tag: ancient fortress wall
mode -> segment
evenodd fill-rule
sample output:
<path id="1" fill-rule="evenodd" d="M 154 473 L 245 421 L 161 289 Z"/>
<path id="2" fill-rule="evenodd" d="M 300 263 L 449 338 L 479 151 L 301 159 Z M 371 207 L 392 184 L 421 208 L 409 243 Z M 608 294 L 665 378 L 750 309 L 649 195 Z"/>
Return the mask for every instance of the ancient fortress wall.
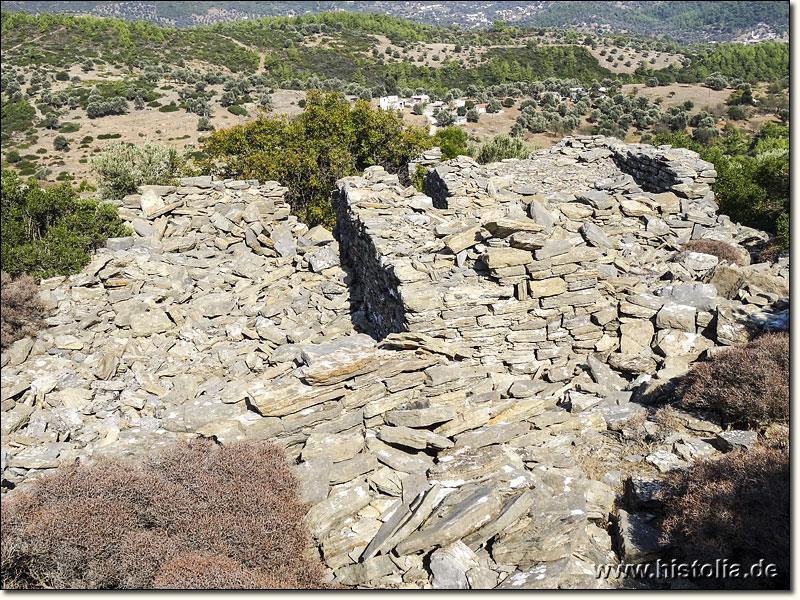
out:
<path id="1" fill-rule="evenodd" d="M 615 585 L 595 577 L 594 565 L 654 558 L 662 548 L 637 542 L 658 537 L 650 524 L 654 483 L 641 474 L 664 473 L 753 440 L 755 432 L 723 431 L 718 423 L 680 412 L 680 428 L 642 455 L 618 440 L 648 413 L 643 404 L 686 373 L 692 360 L 746 340 L 766 327 L 788 328 L 788 261 L 750 265 L 749 251 L 769 236 L 717 216 L 710 188 L 715 172 L 692 153 L 575 136 L 525 159 L 480 166 L 464 156 L 434 167 L 421 194 L 378 167 L 338 182 L 336 238 L 320 226 L 309 229 L 290 214 L 286 188 L 277 183 L 186 178 L 177 186 L 148 186 L 121 201 L 120 213 L 136 234 L 111 240 L 79 274 L 42 281 L 39 292 L 48 312 L 44 330 L 17 341 L 0 355 L 2 410 L 0 457 L 3 494 L 62 464 L 137 456 L 176 440 L 212 435 L 221 443 L 266 440 L 280 445 L 297 465 L 302 497 L 312 506 L 305 518 L 332 583 L 369 588 L 588 588 Z M 685 241 L 706 238 L 728 242 L 740 255 L 735 265 L 708 254 L 680 250 Z M 433 168 L 435 152 L 419 161 Z M 631 436 L 645 435 L 650 420 Z"/>
<path id="2" fill-rule="evenodd" d="M 423 195 L 399 186 L 396 177 L 377 167 L 340 182 L 337 198 L 338 234 L 344 262 L 363 286 L 364 305 L 374 336 L 381 338 L 392 332 L 411 331 L 447 340 L 469 350 L 485 364 L 503 363 L 515 374 L 546 372 L 551 380 L 566 379 L 573 371 L 565 366 L 570 359 L 596 352 L 615 352 L 615 366 L 631 372 L 654 372 L 657 358 L 677 355 L 695 358 L 712 344 L 704 335 L 715 326 L 715 287 L 695 281 L 716 264 L 716 257 L 689 253 L 667 264 L 685 241 L 707 237 L 735 242 L 739 232 L 725 216 L 718 216 L 710 187 L 716 176 L 713 166 L 689 150 L 621 143 L 606 137 L 568 137 L 552 148 L 535 153 L 529 161 L 509 160 L 483 167 L 463 156 L 434 168 L 425 179 Z M 749 264 L 749 257 L 743 249 L 741 264 Z"/>

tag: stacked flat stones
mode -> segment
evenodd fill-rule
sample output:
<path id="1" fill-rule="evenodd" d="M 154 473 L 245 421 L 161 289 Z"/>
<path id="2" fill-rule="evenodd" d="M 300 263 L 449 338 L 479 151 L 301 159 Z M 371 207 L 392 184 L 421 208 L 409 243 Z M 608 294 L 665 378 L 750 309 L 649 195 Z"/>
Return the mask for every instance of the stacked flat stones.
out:
<path id="1" fill-rule="evenodd" d="M 595 578 L 595 564 L 650 559 L 661 551 L 646 520 L 658 479 L 627 476 L 633 463 L 654 475 L 752 443 L 744 432 L 726 432 L 713 422 L 679 412 L 680 427 L 647 456 L 629 456 L 616 438 L 644 409 L 640 401 L 657 396 L 699 356 L 744 341 L 765 327 L 788 327 L 788 264 L 750 265 L 747 249 L 765 236 L 717 216 L 708 200 L 709 169 L 688 153 L 618 145 L 602 138 L 571 138 L 529 159 L 480 166 L 463 156 L 435 168 L 422 195 L 378 167 L 338 182 L 336 239 L 321 227 L 310 230 L 289 214 L 284 188 L 273 182 L 185 179 L 176 187 L 148 187 L 122 201 L 120 212 L 136 231 L 135 237 L 113 239 L 79 275 L 42 281 L 41 294 L 51 316 L 41 333 L 13 344 L 2 356 L 2 475 L 4 492 L 59 464 L 141 454 L 175 439 L 214 435 L 222 444 L 240 440 L 269 440 L 282 446 L 297 466 L 303 497 L 311 505 L 306 521 L 333 583 L 366 588 L 583 588 L 615 584 Z M 742 264 L 720 263 L 710 256 L 678 251 L 692 237 L 725 240 L 742 247 Z M 673 177 L 671 190 L 650 187 L 642 177 L 654 166 Z M 583 451 L 597 452 L 603 459 L 590 478 L 578 460 Z"/>
<path id="2" fill-rule="evenodd" d="M 772 326 L 786 316 L 788 283 L 786 266 L 751 265 L 747 245 L 766 239 L 766 234 L 734 223 L 717 213 L 711 188 L 716 172 L 689 150 L 624 144 L 601 137 L 575 137 L 529 158 L 481 166 L 463 156 L 438 166 L 425 179 L 425 195 L 398 185 L 396 178 L 377 167 L 341 182 L 337 198 L 339 235 L 345 259 L 367 290 L 364 308 L 378 336 L 407 330 L 445 339 L 471 351 L 484 364 L 503 364 L 513 374 L 536 374 L 554 382 L 570 379 L 578 363 L 595 353 L 628 376 L 651 375 L 664 365 L 684 367 L 712 346 L 742 343 L 760 326 Z M 721 263 L 714 255 L 679 251 L 690 238 L 726 241 L 741 251 L 736 264 Z"/>

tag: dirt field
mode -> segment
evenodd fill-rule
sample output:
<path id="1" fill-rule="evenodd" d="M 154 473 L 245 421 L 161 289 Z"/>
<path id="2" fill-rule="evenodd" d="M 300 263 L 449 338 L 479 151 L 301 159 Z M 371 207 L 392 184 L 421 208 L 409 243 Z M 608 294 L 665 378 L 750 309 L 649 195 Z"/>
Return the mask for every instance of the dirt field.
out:
<path id="1" fill-rule="evenodd" d="M 694 103 L 694 108 L 690 111 L 691 115 L 707 107 L 713 108 L 719 106 L 724 106 L 727 99 L 731 93 L 730 89 L 715 91 L 702 85 L 694 84 L 674 84 L 667 86 L 648 87 L 643 84 L 628 84 L 622 86 L 622 93 L 628 95 L 634 87 L 638 89 L 637 93 L 652 99 L 662 98 L 661 107 L 662 111 L 669 107 L 682 104 L 689 99 Z"/>
<path id="2" fill-rule="evenodd" d="M 85 179 L 96 184 L 91 168 L 91 158 L 113 141 L 138 143 L 155 142 L 166 144 L 181 152 L 200 149 L 199 139 L 203 134 L 197 131 L 198 116 L 182 109 L 171 113 L 163 113 L 152 107 L 137 111 L 131 107 L 129 114 L 108 116 L 96 119 L 88 119 L 83 109 L 66 110 L 59 119 L 62 124 L 73 122 L 81 126 L 77 132 L 65 135 L 71 147 L 67 152 L 55 152 L 53 142 L 59 131 L 39 129 L 36 143 L 19 152 L 24 156 L 35 155 L 37 164 L 52 169 L 47 181 L 54 182 L 61 171 L 69 173 L 78 181 Z M 669 86 L 647 87 L 641 83 L 622 86 L 622 93 L 630 94 L 635 87 L 636 93 L 654 99 L 661 98 L 661 110 L 690 101 L 694 102 L 691 115 L 705 109 L 719 116 L 724 116 L 727 107 L 725 103 L 732 90 L 714 91 L 702 85 L 674 84 Z M 493 136 L 509 133 L 520 112 L 518 107 L 524 98 L 519 98 L 514 106 L 495 114 L 482 114 L 478 123 L 468 123 L 461 126 L 473 141 L 479 144 Z M 208 86 L 218 94 L 212 102 L 213 113 L 211 119 L 217 129 L 239 125 L 255 119 L 262 110 L 252 104 L 244 104 L 249 116 L 236 116 L 217 104 L 222 85 Z M 266 114 L 294 116 L 303 111 L 297 103 L 305 97 L 305 91 L 277 90 L 273 93 L 273 108 Z M 69 70 L 70 77 L 77 76 L 87 82 L 123 79 L 124 75 L 121 71 L 103 68 L 85 74 L 77 64 Z M 426 115 L 413 115 L 410 107 L 401 112 L 406 123 L 435 131 L 431 116 L 434 109 L 429 106 Z M 526 132 L 524 141 L 543 148 L 549 147 L 562 138 L 559 134 Z M 757 115 L 746 121 L 737 121 L 736 125 L 753 133 L 764 121 L 776 119 L 775 115 Z M 163 105 L 178 101 L 177 90 L 157 87 L 155 91 L 164 95 L 157 100 Z M 435 44 L 431 50 L 452 52 L 453 45 Z M 119 138 L 112 140 L 97 139 L 100 134 L 120 134 Z M 53 87 L 54 92 L 66 88 L 70 82 L 56 82 Z M 591 127 L 584 117 L 580 131 L 589 132 Z M 87 136 L 94 138 L 87 147 L 81 148 L 81 141 Z M 631 135 L 627 141 L 638 141 L 638 136 Z M 373 99 L 371 104 L 377 108 L 379 99 Z"/>
<path id="3" fill-rule="evenodd" d="M 418 43 L 410 46 L 406 49 L 408 53 L 403 53 L 403 49 L 398 46 L 391 44 L 390 40 L 384 36 L 376 35 L 378 41 L 377 50 L 383 55 L 390 46 L 393 50 L 400 50 L 400 58 L 384 57 L 387 62 L 412 62 L 420 66 L 439 67 L 446 59 L 453 60 L 463 60 L 469 64 L 471 53 L 476 57 L 476 65 L 480 60 L 480 56 L 485 53 L 486 48 L 463 49 L 460 53 L 455 53 L 455 44 L 434 43 L 430 44 L 424 44 Z M 436 61 L 432 58 L 438 55 L 440 60 Z M 424 54 L 428 55 L 420 61 Z"/>
<path id="4" fill-rule="evenodd" d="M 678 62 L 680 56 L 666 53 L 653 51 L 643 52 L 627 48 L 618 48 L 615 46 L 599 46 L 595 49 L 589 49 L 592 55 L 597 59 L 599 64 L 615 73 L 633 73 L 641 61 L 645 61 L 646 65 L 655 70 L 663 69 L 672 64 Z M 609 56 L 614 56 L 614 62 L 608 62 Z M 618 50 L 615 54 L 610 54 L 612 49 Z M 652 58 L 656 59 L 655 63 L 649 63 Z M 624 64 L 630 60 L 630 67 Z M 601 55 L 601 51 L 605 51 L 605 55 Z"/>

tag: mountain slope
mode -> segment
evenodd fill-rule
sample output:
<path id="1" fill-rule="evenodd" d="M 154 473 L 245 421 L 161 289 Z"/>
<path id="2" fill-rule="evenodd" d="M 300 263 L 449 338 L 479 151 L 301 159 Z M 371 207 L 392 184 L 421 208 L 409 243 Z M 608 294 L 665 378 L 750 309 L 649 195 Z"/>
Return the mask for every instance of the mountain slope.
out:
<path id="1" fill-rule="evenodd" d="M 290 2 L 240 1 L 214 2 L 189 2 L 29 1 L 9 1 L 3 3 L 5 10 L 35 13 L 66 13 L 116 17 L 128 20 L 144 20 L 158 24 L 185 27 L 201 24 L 211 24 L 269 16 L 291 16 L 328 11 L 377 13 L 446 26 L 453 24 L 467 28 L 486 28 L 498 19 L 509 23 L 561 28 L 574 27 L 596 30 L 624 31 L 646 35 L 663 35 L 689 42 L 706 41 L 726 41 L 764 25 L 768 31 L 778 34 L 789 32 L 789 3 L 784 1 L 743 2 L 739 1 L 643 1 L 621 2 L 551 1 L 529 2 L 514 1 L 496 2 L 465 1 L 427 2 L 368 1 L 364 2 L 332 1 L 318 1 Z"/>

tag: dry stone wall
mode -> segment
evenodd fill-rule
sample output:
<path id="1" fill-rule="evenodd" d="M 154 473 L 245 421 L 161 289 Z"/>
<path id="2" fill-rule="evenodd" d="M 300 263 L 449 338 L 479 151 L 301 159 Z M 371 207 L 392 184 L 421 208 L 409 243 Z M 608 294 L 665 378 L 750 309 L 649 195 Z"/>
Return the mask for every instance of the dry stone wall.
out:
<path id="1" fill-rule="evenodd" d="M 621 443 L 632 417 L 644 417 L 642 402 L 662 392 L 699 356 L 744 341 L 766 327 L 788 327 L 788 263 L 750 266 L 748 248 L 765 236 L 719 217 L 708 203 L 708 168 L 662 192 L 650 191 L 617 164 L 630 150 L 599 138 L 571 138 L 526 160 L 480 166 L 463 156 L 435 168 L 422 194 L 376 166 L 338 183 L 336 238 L 322 228 L 308 229 L 291 216 L 279 183 L 189 178 L 177 186 L 150 186 L 123 200 L 119 213 L 131 223 L 135 236 L 111 240 L 80 274 L 42 281 L 40 294 L 50 313 L 45 329 L 2 353 L 2 489 L 5 493 L 62 464 L 108 457 L 134 457 L 176 439 L 211 435 L 224 444 L 239 440 L 268 440 L 280 445 L 296 463 L 304 500 L 311 505 L 306 522 L 328 571 L 328 580 L 343 586 L 404 589 L 585 588 L 617 585 L 595 577 L 595 565 L 652 558 L 661 550 L 647 522 L 655 483 L 639 477 L 644 469 L 655 475 L 752 441 L 709 420 L 678 412 L 680 428 L 642 456 Z M 719 263 L 713 256 L 679 250 L 691 237 L 726 240 L 742 250 L 738 264 Z M 686 154 L 666 163 L 676 173 L 697 158 Z M 672 156 L 668 149 L 635 152 Z"/>
<path id="2" fill-rule="evenodd" d="M 511 373 L 543 375 L 552 382 L 570 379 L 576 363 L 597 352 L 627 375 L 653 374 L 666 363 L 688 363 L 716 344 L 738 343 L 744 334 L 728 334 L 730 308 L 715 288 L 728 271 L 752 273 L 769 270 L 766 265 L 750 269 L 750 255 L 744 246 L 765 235 L 734 224 L 725 216 L 717 215 L 711 187 L 716 174 L 712 166 L 688 150 L 624 144 L 601 137 L 574 137 L 523 160 L 509 160 L 483 167 L 463 156 L 434 168 L 424 182 L 428 197 L 397 185 L 396 179 L 374 166 L 361 177 L 341 181 L 338 197 L 339 233 L 346 262 L 371 291 L 368 295 L 386 300 L 364 307 L 378 337 L 393 331 L 419 332 L 456 343 L 484 364 L 503 364 Z M 715 256 L 679 250 L 686 241 L 705 238 L 729 242 L 741 252 L 736 265 L 720 264 Z M 760 309 L 789 294 L 785 282 L 764 283 L 764 300 L 753 318 L 764 323 L 771 317 Z"/>

